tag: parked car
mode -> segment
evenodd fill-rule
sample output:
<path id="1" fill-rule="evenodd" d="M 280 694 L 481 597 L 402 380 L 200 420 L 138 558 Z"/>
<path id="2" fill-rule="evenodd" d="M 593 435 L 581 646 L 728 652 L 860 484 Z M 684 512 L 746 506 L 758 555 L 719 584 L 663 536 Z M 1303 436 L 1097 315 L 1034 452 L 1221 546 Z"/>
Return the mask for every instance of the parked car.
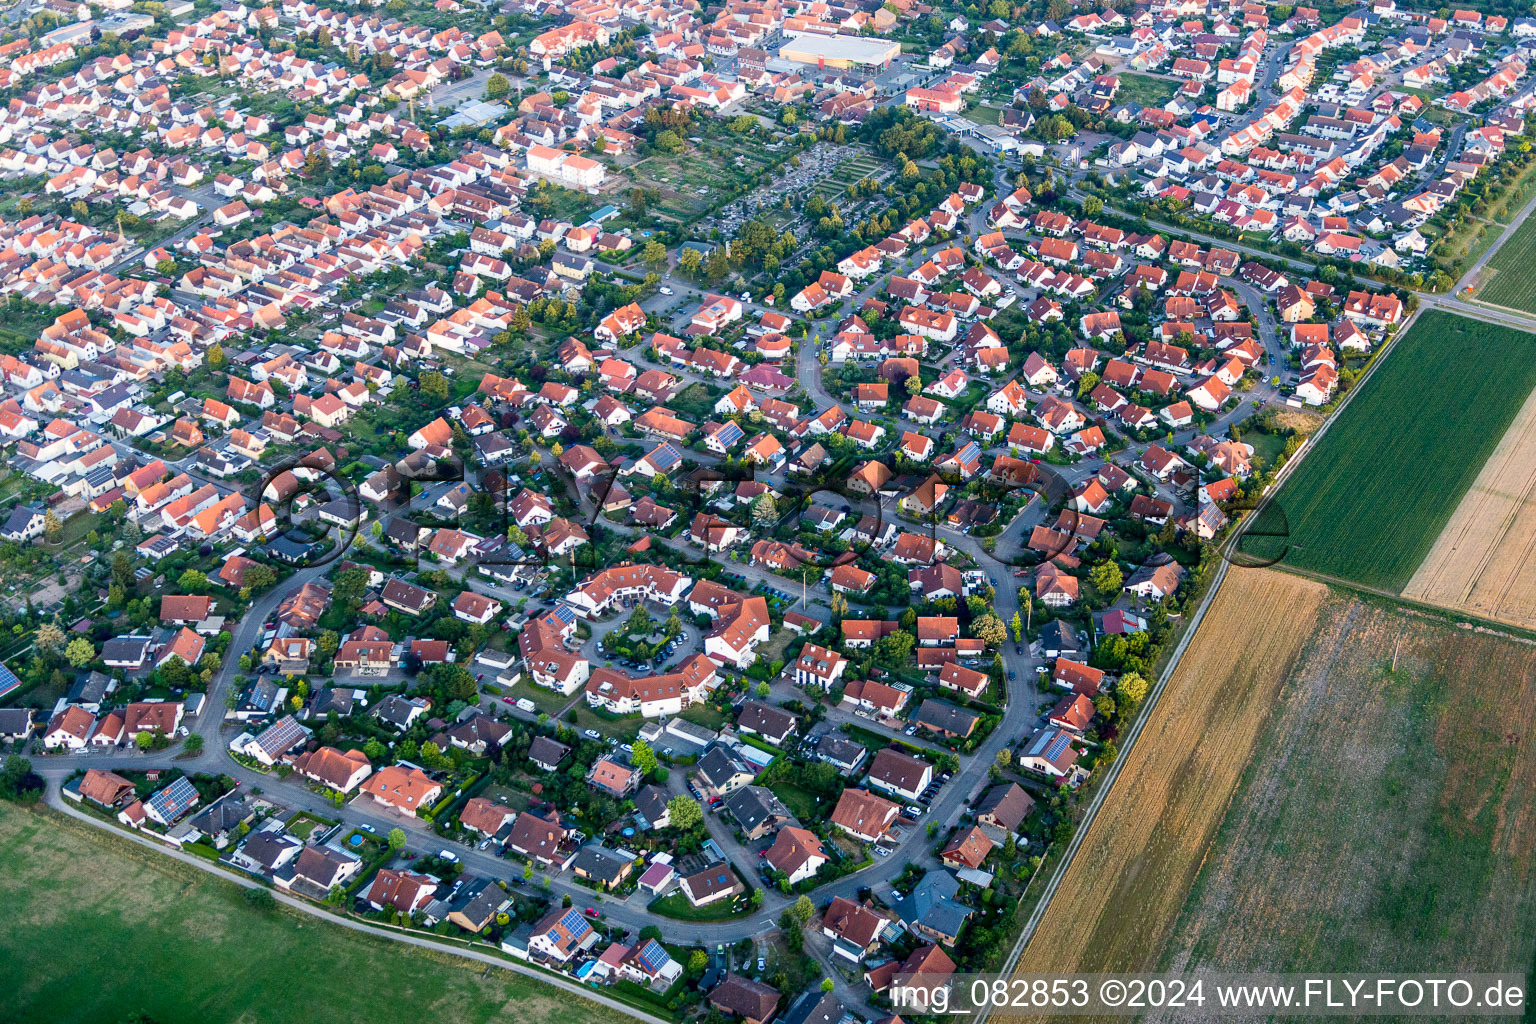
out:
<path id="1" fill-rule="evenodd" d="M 592 729 L 585 729 L 583 732 L 583 737 L 594 740 L 601 740 L 602 738 L 601 734 L 597 731 Z"/>

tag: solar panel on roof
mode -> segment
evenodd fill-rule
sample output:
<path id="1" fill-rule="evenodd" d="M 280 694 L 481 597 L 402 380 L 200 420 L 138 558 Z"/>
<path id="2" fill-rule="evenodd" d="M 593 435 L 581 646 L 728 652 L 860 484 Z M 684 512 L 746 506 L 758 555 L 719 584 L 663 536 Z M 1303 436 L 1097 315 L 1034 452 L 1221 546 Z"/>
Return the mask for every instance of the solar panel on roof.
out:
<path id="1" fill-rule="evenodd" d="M 0 698 L 19 688 L 22 684 L 18 677 L 4 665 L 0 663 Z"/>
<path id="2" fill-rule="evenodd" d="M 560 919 L 560 926 L 573 935 L 579 934 L 587 927 L 580 912 L 572 908 Z"/>
<path id="3" fill-rule="evenodd" d="M 1070 742 L 1070 737 L 1064 733 L 1059 733 L 1056 737 L 1049 745 L 1047 751 L 1046 757 L 1053 760 L 1061 755 Z"/>
<path id="4" fill-rule="evenodd" d="M 664 948 L 654 939 L 650 939 L 642 949 L 637 959 L 651 972 L 658 972 L 671 958 Z"/>

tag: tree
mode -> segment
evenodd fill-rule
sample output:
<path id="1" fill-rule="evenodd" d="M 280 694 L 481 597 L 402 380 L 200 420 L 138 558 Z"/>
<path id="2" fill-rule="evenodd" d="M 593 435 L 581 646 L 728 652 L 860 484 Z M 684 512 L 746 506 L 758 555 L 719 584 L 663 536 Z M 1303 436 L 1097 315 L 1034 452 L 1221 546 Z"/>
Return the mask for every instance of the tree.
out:
<path id="1" fill-rule="evenodd" d="M 184 751 L 189 754 L 196 754 L 202 751 L 204 744 L 204 738 L 201 734 L 195 733 L 191 733 L 185 740 L 183 746 Z"/>
<path id="2" fill-rule="evenodd" d="M 1102 595 L 1112 595 L 1118 593 L 1123 583 L 1123 576 L 1122 571 L 1116 561 L 1106 560 L 1095 564 L 1090 573 L 1090 582 Z"/>
<path id="3" fill-rule="evenodd" d="M 498 72 L 493 74 L 486 80 L 485 93 L 488 99 L 499 99 L 505 96 L 510 90 L 510 83 L 506 76 Z"/>
<path id="4" fill-rule="evenodd" d="M 148 730 L 141 730 L 136 735 L 136 743 L 140 751 L 146 752 L 150 750 L 154 742 L 154 734 Z"/>
<path id="5" fill-rule="evenodd" d="M 976 637 L 980 639 L 989 647 L 998 647 L 1007 642 L 1007 630 L 1000 618 L 994 614 L 989 613 L 973 620 L 972 629 Z"/>
<path id="6" fill-rule="evenodd" d="M 1139 674 L 1133 672 L 1122 676 L 1116 686 L 1115 691 L 1119 699 L 1118 703 L 1128 711 L 1145 699 L 1149 691 L 1149 685 L 1146 679 Z"/>
<path id="7" fill-rule="evenodd" d="M 277 581 L 277 571 L 270 566 L 261 563 L 248 567 L 245 576 L 245 585 L 251 588 L 254 592 L 258 592 L 274 585 Z"/>
<path id="8" fill-rule="evenodd" d="M 649 744 L 642 740 L 636 739 L 632 745 L 631 759 L 634 766 L 646 777 L 652 777 L 659 767 L 657 758 Z"/>
<path id="9" fill-rule="evenodd" d="M 178 585 L 180 589 L 190 592 L 196 592 L 206 589 L 208 582 L 206 575 L 201 571 L 194 569 L 188 569 L 178 578 Z"/>
<path id="10" fill-rule="evenodd" d="M 77 668 L 82 667 L 94 660 L 96 653 L 91 641 L 84 637 L 77 637 L 69 641 L 65 651 L 65 656 L 71 665 Z"/>
<path id="11" fill-rule="evenodd" d="M 756 688 L 756 693 L 759 698 L 767 698 L 771 692 L 771 688 L 767 682 L 760 682 Z"/>
<path id="12" fill-rule="evenodd" d="M 58 542 L 62 532 L 62 524 L 53 510 L 47 510 L 44 517 L 44 531 L 47 541 L 52 544 Z"/>
<path id="13" fill-rule="evenodd" d="M 641 255 L 643 261 L 648 265 L 654 267 L 659 266 L 667 260 L 667 250 L 665 245 L 660 241 L 653 239 L 643 245 Z"/>
<path id="14" fill-rule="evenodd" d="M 879 639 L 876 643 L 876 654 L 888 663 L 895 664 L 902 664 L 907 660 L 915 643 L 913 634 L 904 630 L 896 630 Z"/>
<path id="15" fill-rule="evenodd" d="M 422 395 L 440 404 L 445 402 L 450 398 L 452 391 L 451 386 L 446 376 L 437 371 L 428 371 L 420 375 L 419 384 L 419 390 Z"/>
<path id="16" fill-rule="evenodd" d="M 703 825 L 703 811 L 698 801 L 683 794 L 678 794 L 669 800 L 667 806 L 670 827 L 683 831 L 693 831 Z"/>
<path id="17" fill-rule="evenodd" d="M 1010 624 L 1014 639 L 1016 644 L 1021 643 L 1024 626 L 1020 613 L 1017 610 L 1012 617 Z"/>
<path id="18" fill-rule="evenodd" d="M 998 751 L 996 758 L 996 762 L 999 767 L 1006 769 L 1011 765 L 1012 758 L 1012 754 L 1010 749 L 1006 747 Z"/>
<path id="19" fill-rule="evenodd" d="M 820 984 L 821 991 L 825 993 L 829 993 L 833 991 L 836 985 L 831 977 L 825 977 Z"/>
<path id="20" fill-rule="evenodd" d="M 702 266 L 703 258 L 701 254 L 697 249 L 688 248 L 682 250 L 679 255 L 679 269 L 684 273 L 690 275 L 696 275 Z"/>
<path id="21" fill-rule="evenodd" d="M 906 378 L 904 382 L 904 387 L 910 397 L 916 397 L 921 393 L 923 386 L 920 376 L 914 374 Z"/>
<path id="22" fill-rule="evenodd" d="M 760 527 L 767 527 L 777 522 L 779 517 L 775 497 L 770 493 L 765 491 L 752 501 L 751 508 L 752 523 Z"/>
<path id="23" fill-rule="evenodd" d="M 22 803 L 34 803 L 40 798 L 45 787 L 44 780 L 32 771 L 31 762 L 13 753 L 5 761 L 0 771 L 0 797 Z"/>
<path id="24" fill-rule="evenodd" d="M 46 654 L 51 654 L 59 650 L 65 643 L 65 636 L 63 631 L 55 622 L 48 622 L 38 627 L 34 635 L 34 643 L 38 650 Z"/>
<path id="25" fill-rule="evenodd" d="M 809 896 L 803 894 L 788 908 L 787 912 L 797 928 L 804 928 L 815 915 L 815 906 Z"/>
<path id="26" fill-rule="evenodd" d="M 391 829 L 387 836 L 387 841 L 389 849 L 396 852 L 405 846 L 407 839 L 405 832 L 399 826 Z"/>
<path id="27" fill-rule="evenodd" d="M 245 889 L 241 897 L 250 908 L 261 911 L 270 911 L 275 909 L 277 905 L 274 895 L 267 889 L 259 887 Z"/>
<path id="28" fill-rule="evenodd" d="M 208 349 L 206 356 L 206 362 L 210 368 L 220 368 L 226 363 L 227 359 L 225 352 L 220 344 L 216 343 Z"/>
<path id="29" fill-rule="evenodd" d="M 693 950 L 689 956 L 688 967 L 690 974 L 697 976 L 702 975 L 708 966 L 708 955 L 703 949 L 699 948 Z"/>

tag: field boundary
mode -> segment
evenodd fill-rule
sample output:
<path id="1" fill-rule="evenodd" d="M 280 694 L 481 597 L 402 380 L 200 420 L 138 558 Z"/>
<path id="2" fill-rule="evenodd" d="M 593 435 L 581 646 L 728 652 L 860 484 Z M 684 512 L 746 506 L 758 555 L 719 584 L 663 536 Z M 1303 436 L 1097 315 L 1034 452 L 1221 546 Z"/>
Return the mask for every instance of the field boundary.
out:
<path id="1" fill-rule="evenodd" d="M 1466 315 L 1450 304 L 1427 303 L 1394 334 L 1391 344 L 1398 356 L 1372 363 L 1386 366 L 1385 376 L 1364 377 L 1345 397 L 1364 405 L 1341 403 L 1327 428 L 1314 435 L 1314 447 L 1329 447 L 1328 459 L 1303 459 L 1267 511 L 1240 535 L 1254 544 L 1241 550 L 1250 558 L 1284 562 L 1398 591 L 1407 585 L 1517 417 L 1536 384 L 1536 322 L 1480 327 L 1477 315 Z"/>
<path id="2" fill-rule="evenodd" d="M 1230 565 L 1230 554 L 1247 528 L 1272 501 L 1284 483 L 1311 451 L 1313 441 L 1325 435 L 1342 411 L 1362 392 L 1372 376 L 1397 347 L 1397 342 L 1412 327 L 1425 307 L 1421 303 L 1389 341 L 1334 411 L 1281 468 L 1255 507 L 1219 547 L 1220 563 L 1199 607 L 1164 668 L 1110 768 L 1111 775 L 1099 788 L 1023 928 L 1000 973 L 1012 975 L 1025 948 L 1033 936 L 1106 797 L 1118 779 L 1120 771 L 1166 687 L 1219 591 Z M 983 1007 L 975 1016 L 975 1024 L 986 1024 L 992 1013 L 991 1007 Z"/>

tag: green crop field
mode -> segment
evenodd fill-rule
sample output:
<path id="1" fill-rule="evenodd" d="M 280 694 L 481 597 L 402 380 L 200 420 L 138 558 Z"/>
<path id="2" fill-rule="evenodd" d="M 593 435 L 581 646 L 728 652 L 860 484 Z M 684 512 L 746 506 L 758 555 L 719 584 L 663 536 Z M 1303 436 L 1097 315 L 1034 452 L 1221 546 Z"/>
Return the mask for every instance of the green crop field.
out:
<path id="1" fill-rule="evenodd" d="M 1283 563 L 1398 592 L 1407 583 L 1536 383 L 1536 335 L 1431 310 L 1419 318 L 1300 465 L 1240 543 L 1240 553 L 1246 558 Z"/>
<path id="2" fill-rule="evenodd" d="M 1536 217 L 1529 217 L 1490 259 L 1485 268 L 1493 272 L 1491 279 L 1474 297 L 1483 301 L 1510 308 L 1536 313 Z"/>
<path id="3" fill-rule="evenodd" d="M 526 1024 L 618 1024 L 628 1017 L 533 980 L 463 959 L 358 933 L 289 910 L 257 911 L 245 904 L 238 886 L 53 812 L 22 810 L 6 805 L 0 807 L 0 989 L 7 994 L 0 1018 L 15 1024 L 120 1021 L 139 1015 L 163 1024 L 218 1022 L 366 1021 L 412 1024 L 435 1019 Z"/>

